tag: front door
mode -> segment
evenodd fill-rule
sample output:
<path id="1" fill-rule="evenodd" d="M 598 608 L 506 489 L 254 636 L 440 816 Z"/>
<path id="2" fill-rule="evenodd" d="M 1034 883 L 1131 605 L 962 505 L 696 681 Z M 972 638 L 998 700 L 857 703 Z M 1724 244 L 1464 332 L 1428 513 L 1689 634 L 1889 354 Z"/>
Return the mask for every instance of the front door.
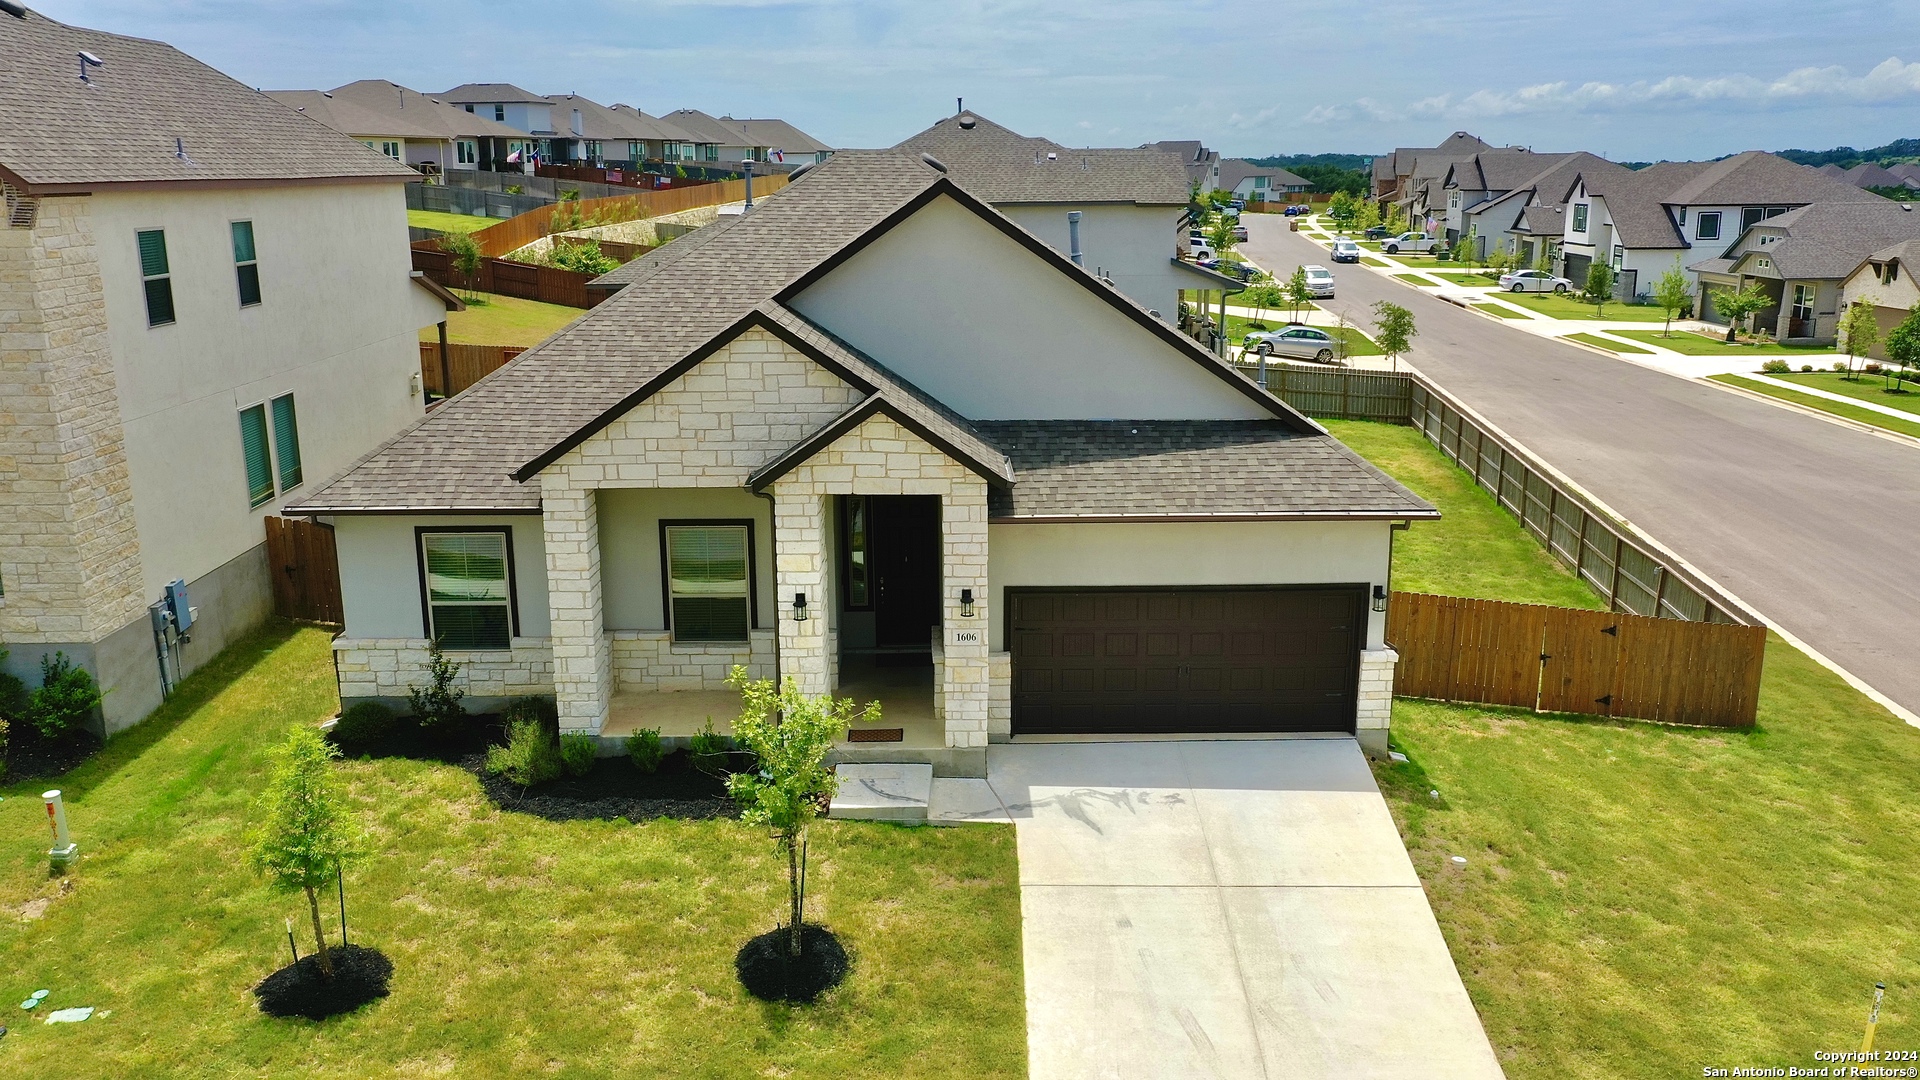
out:
<path id="1" fill-rule="evenodd" d="M 932 628 L 939 623 L 939 587 L 941 568 L 940 506 L 938 496 L 871 496 L 866 499 L 870 516 L 870 552 L 874 590 L 876 648 L 885 652 L 930 652 Z"/>

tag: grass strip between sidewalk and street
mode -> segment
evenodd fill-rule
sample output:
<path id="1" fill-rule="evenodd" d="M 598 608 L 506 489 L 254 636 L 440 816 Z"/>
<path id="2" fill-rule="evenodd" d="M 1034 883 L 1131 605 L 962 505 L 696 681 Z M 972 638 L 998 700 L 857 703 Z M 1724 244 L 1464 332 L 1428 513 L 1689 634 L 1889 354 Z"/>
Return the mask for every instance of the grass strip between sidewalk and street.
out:
<path id="1" fill-rule="evenodd" d="M 1598 314 L 1594 305 L 1569 295 L 1522 293 L 1518 294 L 1503 294 L 1503 299 L 1551 318 L 1580 321 L 1614 321 L 1663 323 L 1667 317 L 1666 311 L 1651 305 L 1627 304 L 1609 300 Z"/>
<path id="2" fill-rule="evenodd" d="M 1578 342 L 1619 354 L 1632 354 L 1653 355 L 1652 350 L 1586 333 L 1562 334 L 1563 339 Z"/>
<path id="3" fill-rule="evenodd" d="M 1709 1065 L 1815 1066 L 1814 1051 L 1857 1046 L 1877 981 L 1888 985 L 1877 1045 L 1906 1048 L 1920 1044 L 1920 863 L 1912 857 L 1912 838 L 1920 828 L 1920 734 L 1777 637 L 1769 640 L 1757 727 L 1750 730 L 1707 730 L 1417 700 L 1395 701 L 1393 744 L 1411 759 L 1374 768 L 1455 961 L 1510 1080 L 1662 1080 Z M 1395 588 L 1519 601 L 1563 603 L 1586 587 L 1550 559 L 1486 493 L 1411 428 L 1329 420 L 1333 433 L 1441 508 L 1442 520 L 1416 523 L 1396 539 Z M 1601 606 L 1589 591 L 1581 607 Z"/>
<path id="4" fill-rule="evenodd" d="M 1920 388 L 1913 380 L 1906 380 L 1901 388 L 1895 389 L 1891 380 L 1879 374 L 1858 373 L 1851 379 L 1839 372 L 1825 371 L 1808 373 L 1798 372 L 1771 374 L 1771 378 L 1798 384 L 1914 414 L 1920 419 Z M 1856 360 L 1856 372 L 1860 365 Z"/>
<path id="5" fill-rule="evenodd" d="M 1473 310 L 1485 312 L 1498 318 L 1514 320 L 1528 320 L 1532 317 L 1525 313 L 1502 305 L 1498 303 L 1482 301 L 1471 304 Z"/>
<path id="6" fill-rule="evenodd" d="M 1920 417 L 1912 423 L 1871 410 L 1807 394 L 1785 389 L 1735 374 L 1709 375 L 1710 380 L 1729 385 L 1903 435 L 1920 437 Z"/>
<path id="7" fill-rule="evenodd" d="M 1775 342 L 1754 343 L 1750 342 L 1726 343 L 1720 335 L 1710 336 L 1687 330 L 1675 330 L 1668 336 L 1657 330 L 1612 330 L 1608 332 L 1688 355 L 1696 356 L 1719 355 L 1756 355 L 1769 356 L 1814 354 L 1808 359 L 1817 359 L 1820 354 L 1834 354 L 1834 346 Z"/>

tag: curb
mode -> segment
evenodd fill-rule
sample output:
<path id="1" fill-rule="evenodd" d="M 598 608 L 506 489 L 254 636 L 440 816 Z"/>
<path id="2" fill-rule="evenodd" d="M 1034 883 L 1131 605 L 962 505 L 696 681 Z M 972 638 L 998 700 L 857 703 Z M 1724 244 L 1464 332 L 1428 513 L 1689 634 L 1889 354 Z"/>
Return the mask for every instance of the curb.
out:
<path id="1" fill-rule="evenodd" d="M 1889 430 L 1802 404 L 1762 393 L 1740 386 L 1702 377 L 1693 380 L 1737 395 L 1761 401 L 1785 409 L 1911 447 L 1920 448 L 1920 438 Z"/>

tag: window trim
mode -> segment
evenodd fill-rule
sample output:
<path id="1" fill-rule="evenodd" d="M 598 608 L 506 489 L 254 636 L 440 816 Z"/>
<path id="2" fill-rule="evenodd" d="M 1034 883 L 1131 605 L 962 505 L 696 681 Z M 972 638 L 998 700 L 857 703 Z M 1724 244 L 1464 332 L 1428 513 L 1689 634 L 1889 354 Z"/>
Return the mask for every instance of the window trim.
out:
<path id="1" fill-rule="evenodd" d="M 1587 233 L 1590 222 L 1590 204 L 1582 202 L 1574 205 L 1571 224 L 1572 231 L 1583 235 Z"/>
<path id="2" fill-rule="evenodd" d="M 456 163 L 466 165 L 477 164 L 478 158 L 478 148 L 475 140 L 463 139 L 455 139 Z"/>
<path id="3" fill-rule="evenodd" d="M 238 250 L 234 250 L 234 265 L 236 273 L 236 286 L 241 309 L 260 306 L 264 299 L 264 292 L 259 277 L 258 242 L 252 219 L 231 219 L 229 223 L 230 242 L 236 227 L 245 224 L 253 257 L 244 261 L 240 260 Z M 245 290 L 242 283 L 244 279 L 243 270 L 249 267 L 253 268 L 253 285 L 256 296 L 251 302 L 247 301 Z"/>
<path id="4" fill-rule="evenodd" d="M 1696 216 L 1695 223 L 1695 238 L 1701 240 L 1720 240 L 1722 211 L 1703 211 Z M 1711 220 L 1711 232 L 1709 235 L 1708 226 Z"/>
<path id="5" fill-rule="evenodd" d="M 274 454 L 272 472 L 279 486 L 278 493 L 283 495 L 302 486 L 304 482 L 304 464 L 299 442 L 297 404 L 294 391 L 290 391 L 270 398 L 266 401 L 266 410 L 269 423 L 269 442 Z M 278 404 L 283 401 L 287 402 L 290 418 L 293 468 L 298 474 L 293 483 L 287 483 L 286 444 L 278 414 Z"/>
<path id="6" fill-rule="evenodd" d="M 846 494 L 839 497 L 838 532 L 840 599 L 843 611 L 865 612 L 874 610 L 875 589 L 872 579 L 872 504 L 868 495 Z M 856 604 L 852 597 L 853 581 L 852 570 L 851 519 L 853 499 L 868 500 L 865 505 L 866 520 L 865 553 L 868 557 L 865 565 L 868 575 L 866 601 Z"/>
<path id="7" fill-rule="evenodd" d="M 515 556 L 513 544 L 513 528 L 509 526 L 415 526 L 414 535 L 423 635 L 430 642 L 436 640 L 433 629 L 425 552 L 425 537 L 430 534 L 498 534 L 503 536 L 505 547 L 509 641 L 505 649 L 460 649 L 456 652 L 497 652 L 511 649 L 511 640 L 521 636 Z"/>
<path id="8" fill-rule="evenodd" d="M 729 526 L 745 528 L 747 539 L 747 593 L 749 642 L 753 631 L 761 629 L 758 616 L 757 557 L 754 522 L 752 518 L 660 518 L 658 522 L 658 539 L 662 590 L 661 594 L 663 622 L 673 644 L 681 644 L 673 634 L 673 618 L 668 528 L 673 527 Z M 736 644 L 729 642 L 686 642 L 691 646 Z"/>
<path id="9" fill-rule="evenodd" d="M 166 229 L 162 227 L 135 228 L 135 259 L 140 275 L 143 303 L 148 319 L 148 329 L 178 324 L 177 300 L 171 287 L 171 258 L 166 249 Z M 152 276 L 146 273 L 145 260 L 140 251 L 140 237 L 149 233 L 158 234 L 160 238 L 162 258 L 166 261 L 166 271 Z M 154 321 L 151 299 L 148 289 L 149 284 L 156 281 L 165 283 L 170 317 L 163 321 Z"/>

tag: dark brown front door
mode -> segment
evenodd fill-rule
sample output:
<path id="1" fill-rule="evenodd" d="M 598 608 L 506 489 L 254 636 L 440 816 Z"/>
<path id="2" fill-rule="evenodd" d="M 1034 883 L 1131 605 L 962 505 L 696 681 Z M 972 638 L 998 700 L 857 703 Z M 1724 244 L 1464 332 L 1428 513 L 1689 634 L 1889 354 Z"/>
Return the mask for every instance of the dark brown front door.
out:
<path id="1" fill-rule="evenodd" d="M 874 597 L 876 646 L 882 650 L 931 651 L 931 629 L 939 622 L 940 538 L 940 509 L 938 496 L 873 496 L 868 498 L 870 518 L 870 556 L 875 592 Z"/>
<path id="2" fill-rule="evenodd" d="M 1359 656 L 1364 640 L 1366 614 L 1364 585 L 1296 588 L 1008 589 L 1008 639 L 1012 660 L 1012 726 L 1013 734 L 1312 731 L 1352 731 L 1355 719 Z"/>

